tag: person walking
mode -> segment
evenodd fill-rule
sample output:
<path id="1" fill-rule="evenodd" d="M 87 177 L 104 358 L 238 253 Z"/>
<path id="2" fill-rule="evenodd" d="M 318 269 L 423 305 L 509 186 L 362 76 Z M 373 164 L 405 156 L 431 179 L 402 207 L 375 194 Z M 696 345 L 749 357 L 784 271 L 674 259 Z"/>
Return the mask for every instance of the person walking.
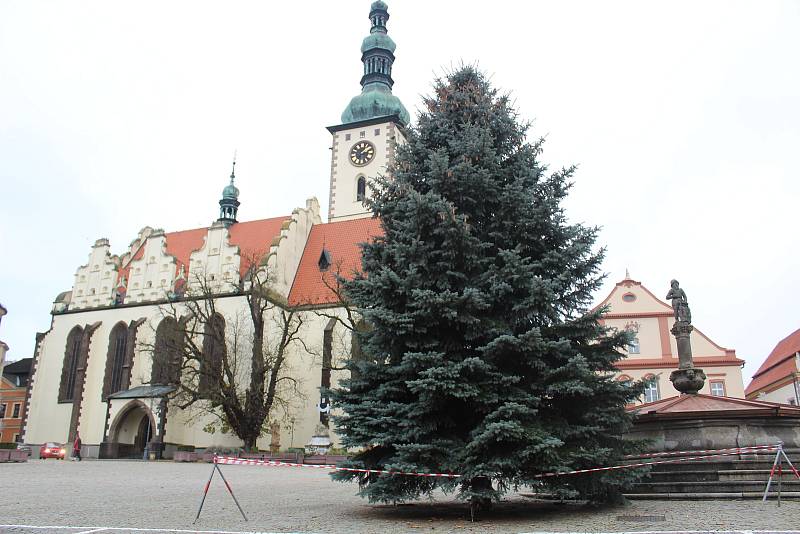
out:
<path id="1" fill-rule="evenodd" d="M 81 439 L 78 432 L 76 430 L 76 436 L 73 444 L 72 457 L 72 461 L 81 461 Z"/>

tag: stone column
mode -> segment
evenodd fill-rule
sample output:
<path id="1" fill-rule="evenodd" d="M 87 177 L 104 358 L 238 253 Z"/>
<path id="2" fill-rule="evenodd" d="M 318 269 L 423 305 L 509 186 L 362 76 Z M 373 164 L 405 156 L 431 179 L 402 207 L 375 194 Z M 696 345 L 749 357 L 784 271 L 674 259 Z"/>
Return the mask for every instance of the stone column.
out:
<path id="1" fill-rule="evenodd" d="M 675 322 L 671 330 L 676 339 L 679 362 L 679 369 L 671 372 L 670 379 L 676 389 L 683 394 L 697 394 L 704 385 L 706 376 L 703 370 L 694 367 L 691 346 L 690 336 L 693 329 L 691 322 L 691 316 L 685 292 L 679 286 L 678 281 L 674 280 L 671 283 L 672 288 L 666 297 L 672 300 L 675 313 Z"/>

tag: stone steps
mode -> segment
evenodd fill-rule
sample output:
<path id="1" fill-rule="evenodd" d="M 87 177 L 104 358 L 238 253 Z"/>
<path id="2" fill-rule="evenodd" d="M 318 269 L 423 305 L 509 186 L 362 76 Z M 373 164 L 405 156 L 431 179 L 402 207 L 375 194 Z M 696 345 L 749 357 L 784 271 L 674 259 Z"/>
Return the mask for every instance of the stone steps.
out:
<path id="1" fill-rule="evenodd" d="M 762 497 L 775 456 L 773 452 L 729 457 L 717 458 L 653 466 L 649 476 L 631 487 L 625 495 L 631 499 L 753 499 Z M 783 462 L 782 497 L 793 499 L 800 498 L 800 480 L 794 476 L 788 465 Z M 790 458 L 796 467 L 800 467 L 800 458 L 796 451 L 791 451 Z M 777 473 L 770 491 L 770 499 L 777 495 Z"/>

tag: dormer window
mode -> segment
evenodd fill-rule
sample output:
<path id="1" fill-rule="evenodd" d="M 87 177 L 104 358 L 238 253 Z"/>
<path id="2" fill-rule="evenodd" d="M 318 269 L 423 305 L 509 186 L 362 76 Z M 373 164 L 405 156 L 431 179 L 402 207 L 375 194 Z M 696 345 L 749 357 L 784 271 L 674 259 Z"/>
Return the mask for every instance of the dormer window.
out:
<path id="1" fill-rule="evenodd" d="M 329 251 L 323 248 L 319 259 L 318 264 L 320 271 L 327 271 L 331 264 L 331 256 Z"/>

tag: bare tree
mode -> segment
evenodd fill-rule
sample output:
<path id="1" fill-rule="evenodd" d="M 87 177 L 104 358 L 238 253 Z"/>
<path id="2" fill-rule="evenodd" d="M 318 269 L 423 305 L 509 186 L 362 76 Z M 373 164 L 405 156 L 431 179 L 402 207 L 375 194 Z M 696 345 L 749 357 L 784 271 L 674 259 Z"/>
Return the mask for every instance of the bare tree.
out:
<path id="1" fill-rule="evenodd" d="M 270 277 L 258 258 L 241 258 L 250 265 L 242 282 L 237 285 L 216 279 L 212 276 L 193 276 L 186 295 L 175 296 L 163 307 L 161 324 L 170 324 L 172 331 L 160 335 L 157 328 L 154 342 L 142 348 L 153 355 L 153 372 L 150 383 L 174 384 L 175 390 L 170 395 L 171 404 L 197 414 L 210 414 L 215 418 L 207 428 L 212 431 L 218 428 L 232 432 L 242 440 L 246 450 L 254 450 L 259 437 L 268 432 L 276 411 L 288 414 L 292 404 L 302 397 L 297 378 L 291 375 L 291 360 L 301 352 L 309 352 L 302 335 L 305 319 L 304 312 L 288 307 L 284 299 L 271 290 Z M 247 305 L 241 306 L 242 297 Z"/>

